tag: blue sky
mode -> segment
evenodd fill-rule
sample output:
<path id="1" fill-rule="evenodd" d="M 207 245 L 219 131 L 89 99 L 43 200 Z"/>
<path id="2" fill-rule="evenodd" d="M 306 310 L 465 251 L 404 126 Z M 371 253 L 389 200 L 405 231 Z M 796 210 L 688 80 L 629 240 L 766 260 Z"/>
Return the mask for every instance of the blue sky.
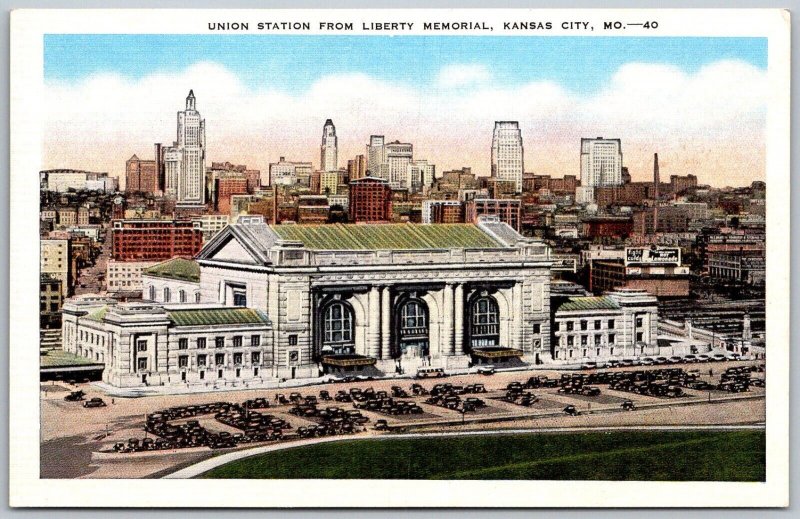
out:
<path id="1" fill-rule="evenodd" d="M 767 39 L 761 38 L 498 37 L 431 37 L 419 36 L 377 37 L 363 36 L 199 35 L 46 35 L 45 40 L 45 80 L 72 83 L 96 73 L 115 73 L 129 79 L 136 79 L 150 74 L 178 72 L 199 61 L 210 61 L 224 65 L 250 87 L 291 91 L 308 87 L 321 76 L 346 72 L 358 72 L 407 85 L 431 83 L 442 66 L 454 63 L 476 63 L 488 66 L 498 87 L 546 79 L 576 93 L 591 93 L 599 89 L 621 65 L 632 61 L 676 66 L 691 74 L 706 64 L 721 60 L 734 59 L 767 69 Z"/>

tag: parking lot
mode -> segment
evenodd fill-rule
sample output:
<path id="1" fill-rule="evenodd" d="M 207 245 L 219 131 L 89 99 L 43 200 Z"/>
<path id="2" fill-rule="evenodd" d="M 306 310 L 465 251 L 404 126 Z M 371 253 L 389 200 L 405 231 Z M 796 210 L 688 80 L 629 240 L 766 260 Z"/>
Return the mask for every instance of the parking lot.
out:
<path id="1" fill-rule="evenodd" d="M 551 371 L 503 372 L 489 376 L 467 375 L 420 381 L 407 379 L 378 380 L 311 386 L 286 390 L 247 390 L 227 392 L 145 397 L 136 399 L 112 399 L 87 383 L 75 388 L 65 383 L 42 385 L 42 477 L 145 477 L 231 449 L 325 435 L 357 435 L 390 434 L 394 431 L 430 431 L 460 428 L 553 427 L 582 425 L 635 424 L 753 423 L 764 420 L 763 377 L 757 362 L 720 362 L 581 371 L 574 374 Z M 751 381 L 744 392 L 733 392 L 730 384 L 733 370 L 743 367 Z M 84 401 L 65 402 L 64 396 L 78 388 L 85 392 Z M 105 407 L 84 408 L 81 402 L 102 397 Z M 253 409 L 243 404 L 257 398 L 267 401 L 269 407 Z M 279 432 L 270 423 L 278 419 L 288 425 Z M 126 448 L 133 439 L 137 448 Z M 622 410 L 626 401 L 632 410 Z M 71 457 L 68 464 L 59 461 Z"/>

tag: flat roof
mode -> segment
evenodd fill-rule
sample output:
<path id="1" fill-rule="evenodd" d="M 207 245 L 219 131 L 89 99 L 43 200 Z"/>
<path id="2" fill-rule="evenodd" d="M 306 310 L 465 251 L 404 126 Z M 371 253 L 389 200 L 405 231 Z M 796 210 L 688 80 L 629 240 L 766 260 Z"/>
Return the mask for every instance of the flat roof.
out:
<path id="1" fill-rule="evenodd" d="M 104 366 L 103 364 L 71 353 L 63 350 L 53 349 L 55 350 L 48 350 L 45 355 L 40 355 L 40 368 L 44 369 L 49 368 L 66 368 L 92 366 L 97 366 L 101 370 Z"/>
<path id="2" fill-rule="evenodd" d="M 557 311 L 573 311 L 596 310 L 613 310 L 621 308 L 616 301 L 609 297 L 605 296 L 600 296 L 598 297 L 570 297 L 569 300 L 563 303 L 558 307 Z"/>

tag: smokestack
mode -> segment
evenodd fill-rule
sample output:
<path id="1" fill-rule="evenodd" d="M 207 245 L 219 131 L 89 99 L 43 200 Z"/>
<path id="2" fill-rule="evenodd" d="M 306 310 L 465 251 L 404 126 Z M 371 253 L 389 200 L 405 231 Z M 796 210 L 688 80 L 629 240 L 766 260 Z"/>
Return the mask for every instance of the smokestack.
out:
<path id="1" fill-rule="evenodd" d="M 654 198 L 655 200 L 653 222 L 654 220 L 654 234 L 657 234 L 658 230 L 658 209 L 660 196 L 659 195 L 660 181 L 659 174 L 658 155 L 656 152 L 654 155 Z"/>

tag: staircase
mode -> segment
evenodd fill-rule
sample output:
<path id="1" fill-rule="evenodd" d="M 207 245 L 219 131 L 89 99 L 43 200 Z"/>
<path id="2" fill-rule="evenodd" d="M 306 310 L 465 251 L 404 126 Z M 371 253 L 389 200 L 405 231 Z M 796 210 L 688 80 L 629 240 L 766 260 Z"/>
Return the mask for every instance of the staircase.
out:
<path id="1" fill-rule="evenodd" d="M 60 329 L 40 329 L 40 349 L 49 351 L 62 349 L 62 338 Z"/>

